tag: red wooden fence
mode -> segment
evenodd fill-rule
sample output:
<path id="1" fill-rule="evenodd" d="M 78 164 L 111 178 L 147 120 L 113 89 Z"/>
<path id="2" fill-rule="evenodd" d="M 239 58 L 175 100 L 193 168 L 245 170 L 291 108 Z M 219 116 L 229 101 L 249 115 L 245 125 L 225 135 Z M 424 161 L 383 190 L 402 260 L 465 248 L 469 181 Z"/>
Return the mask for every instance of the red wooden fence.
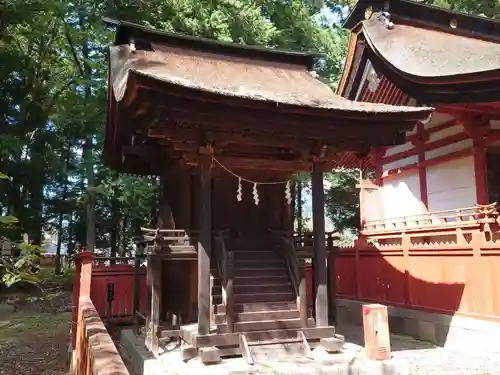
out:
<path id="1" fill-rule="evenodd" d="M 382 303 L 389 305 L 421 309 L 431 311 L 452 314 L 456 313 L 489 319 L 500 319 L 500 245 L 500 241 L 485 241 L 484 232 L 475 231 L 461 240 L 438 241 L 429 243 L 415 241 L 409 236 L 403 234 L 401 242 L 397 244 L 373 246 L 361 243 L 356 246 L 338 249 L 335 265 L 335 273 L 338 297 Z"/>
<path id="2" fill-rule="evenodd" d="M 403 234 L 391 244 L 373 246 L 359 241 L 354 247 L 336 248 L 335 275 L 338 297 L 443 313 L 467 315 L 487 319 L 500 319 L 500 239 L 487 241 L 484 232 L 478 230 L 454 239 L 444 236 L 448 241 L 423 242 L 418 238 Z M 133 265 L 115 265 L 107 267 L 101 265 L 92 267 L 91 297 L 100 316 L 115 319 L 126 319 L 132 316 L 134 282 Z M 145 268 L 140 267 L 140 310 L 145 312 L 146 294 Z M 114 284 L 114 299 L 108 312 L 107 293 L 109 284 Z M 309 268 L 308 275 L 309 304 L 312 304 L 312 273 Z"/>
<path id="3" fill-rule="evenodd" d="M 124 265 L 116 264 L 107 266 L 103 264 L 99 264 L 92 267 L 92 278 L 90 295 L 93 303 L 98 312 L 101 317 L 115 320 L 126 320 L 132 317 L 133 313 L 134 283 L 134 265 Z M 139 309 L 142 313 L 146 311 L 146 271 L 145 267 L 139 267 Z M 114 290 L 112 302 L 108 304 L 108 289 L 110 285 Z"/>
<path id="4" fill-rule="evenodd" d="M 113 322 L 129 322 L 133 315 L 134 299 L 134 264 L 112 264 L 106 265 L 107 258 L 93 256 L 93 254 L 85 252 L 82 256 L 77 257 L 75 272 L 75 279 L 73 295 L 73 311 L 74 319 L 76 319 L 79 292 L 80 288 L 80 277 L 82 262 L 86 260 L 85 256 L 90 257 L 92 265 L 91 270 L 90 297 L 94 306 L 100 317 Z M 138 272 L 139 290 L 139 310 L 144 314 L 146 310 L 146 267 L 140 267 Z M 123 259 L 119 262 L 133 262 L 134 258 Z M 108 299 L 110 291 L 112 298 Z"/>

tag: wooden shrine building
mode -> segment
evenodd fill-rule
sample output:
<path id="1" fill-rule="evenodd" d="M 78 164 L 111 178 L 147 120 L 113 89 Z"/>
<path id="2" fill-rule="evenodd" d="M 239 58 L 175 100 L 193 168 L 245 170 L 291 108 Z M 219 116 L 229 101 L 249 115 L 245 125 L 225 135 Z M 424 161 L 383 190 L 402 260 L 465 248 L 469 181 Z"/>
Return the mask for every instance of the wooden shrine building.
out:
<path id="1" fill-rule="evenodd" d="M 500 318 L 499 266 L 500 232 L 497 207 L 500 195 L 500 21 L 451 11 L 408 0 L 359 0 L 344 26 L 351 31 L 347 59 L 338 92 L 343 97 L 360 102 L 415 106 L 425 105 L 434 107 L 435 111 L 429 120 L 419 122 L 407 133 L 401 145 L 373 148 L 362 163 L 375 167 L 375 180 L 362 183 L 361 199 L 362 213 L 362 233 L 365 239 L 376 243 L 388 266 L 372 277 L 378 277 L 392 268 L 406 269 L 406 283 L 413 285 L 413 291 L 381 303 L 393 303 L 416 309 L 487 319 Z M 431 285 L 462 285 L 461 295 L 432 293 Z M 394 253 L 401 250 L 403 266 L 394 266 L 398 260 L 388 254 L 389 248 Z M 384 284 L 391 289 L 401 285 L 385 278 Z M 356 156 L 352 153 L 343 161 L 356 160 Z M 360 291 L 359 300 L 365 298 Z"/>
<path id="2" fill-rule="evenodd" d="M 325 239 L 323 173 L 331 171 L 337 160 L 348 151 L 365 154 L 373 147 L 398 144 L 406 132 L 430 115 L 431 108 L 413 108 L 354 102 L 338 96 L 312 72 L 318 54 L 289 52 L 224 43 L 154 30 L 125 22 L 117 22 L 115 44 L 109 48 L 108 120 L 103 160 L 112 169 L 125 173 L 160 176 L 162 188 L 158 222 L 155 227 L 146 231 L 148 310 L 144 318 L 147 347 L 156 355 L 163 339 L 177 335 L 183 343 L 185 357 L 201 354 L 203 362 L 216 361 L 220 355 L 242 354 L 252 363 L 251 347 L 279 342 L 300 342 L 308 355 L 310 342 L 322 340 L 323 346 L 335 345 L 335 328 L 329 324 L 324 240 L 314 242 L 315 316 L 308 315 L 302 266 L 288 239 L 292 227 L 290 211 L 290 181 L 295 171 L 312 172 L 315 238 Z"/>

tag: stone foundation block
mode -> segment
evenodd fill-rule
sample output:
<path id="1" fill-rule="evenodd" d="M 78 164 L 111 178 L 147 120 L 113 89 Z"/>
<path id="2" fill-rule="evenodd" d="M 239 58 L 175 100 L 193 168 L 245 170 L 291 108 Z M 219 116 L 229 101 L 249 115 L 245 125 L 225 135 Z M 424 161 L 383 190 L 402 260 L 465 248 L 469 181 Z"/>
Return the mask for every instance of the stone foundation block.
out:
<path id="1" fill-rule="evenodd" d="M 215 347 L 206 347 L 202 348 L 199 348 L 199 349 L 198 353 L 203 364 L 207 365 L 220 363 L 221 359 L 219 350 Z"/>
<path id="2" fill-rule="evenodd" d="M 341 351 L 343 346 L 345 342 L 344 337 L 339 335 L 336 335 L 336 337 L 322 338 L 321 337 L 319 345 L 327 352 L 330 353 L 336 353 Z"/>
<path id="3" fill-rule="evenodd" d="M 180 351 L 181 357 L 183 361 L 187 361 L 193 358 L 197 357 L 198 353 L 197 349 L 191 345 L 182 345 L 180 349 Z"/>

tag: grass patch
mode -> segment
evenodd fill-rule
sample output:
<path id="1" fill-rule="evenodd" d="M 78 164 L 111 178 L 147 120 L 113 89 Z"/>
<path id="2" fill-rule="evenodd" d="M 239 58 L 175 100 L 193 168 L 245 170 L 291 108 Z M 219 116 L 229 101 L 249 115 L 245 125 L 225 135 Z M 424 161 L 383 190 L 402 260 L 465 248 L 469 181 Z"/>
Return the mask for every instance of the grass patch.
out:
<path id="1" fill-rule="evenodd" d="M 35 312 L 31 311 L 20 311 L 14 314 L 0 313 L 0 345 L 12 343 L 17 344 L 26 341 L 42 338 L 45 340 L 63 337 L 67 338 L 69 334 L 69 330 L 71 319 L 71 313 L 62 313 L 56 314 Z"/>

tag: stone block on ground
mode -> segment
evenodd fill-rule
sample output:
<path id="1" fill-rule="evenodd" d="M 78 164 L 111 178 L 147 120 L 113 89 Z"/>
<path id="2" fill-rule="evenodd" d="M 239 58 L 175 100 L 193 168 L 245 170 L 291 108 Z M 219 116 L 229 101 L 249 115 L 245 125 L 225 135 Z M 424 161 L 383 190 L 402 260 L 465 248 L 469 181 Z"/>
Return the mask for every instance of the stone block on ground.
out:
<path id="1" fill-rule="evenodd" d="M 219 350 L 215 347 L 205 347 L 203 348 L 199 348 L 198 353 L 203 364 L 208 365 L 213 364 L 217 364 L 221 362 L 221 359 Z"/>
<path id="2" fill-rule="evenodd" d="M 343 346 L 345 342 L 343 336 L 338 335 L 334 336 L 336 337 L 322 338 L 320 340 L 319 346 L 323 348 L 326 352 L 331 353 L 337 353 L 341 351 Z"/>
<path id="3" fill-rule="evenodd" d="M 198 353 L 198 351 L 194 346 L 185 344 L 187 345 L 181 345 L 180 350 L 181 357 L 183 361 L 187 361 L 196 357 L 197 357 Z"/>

